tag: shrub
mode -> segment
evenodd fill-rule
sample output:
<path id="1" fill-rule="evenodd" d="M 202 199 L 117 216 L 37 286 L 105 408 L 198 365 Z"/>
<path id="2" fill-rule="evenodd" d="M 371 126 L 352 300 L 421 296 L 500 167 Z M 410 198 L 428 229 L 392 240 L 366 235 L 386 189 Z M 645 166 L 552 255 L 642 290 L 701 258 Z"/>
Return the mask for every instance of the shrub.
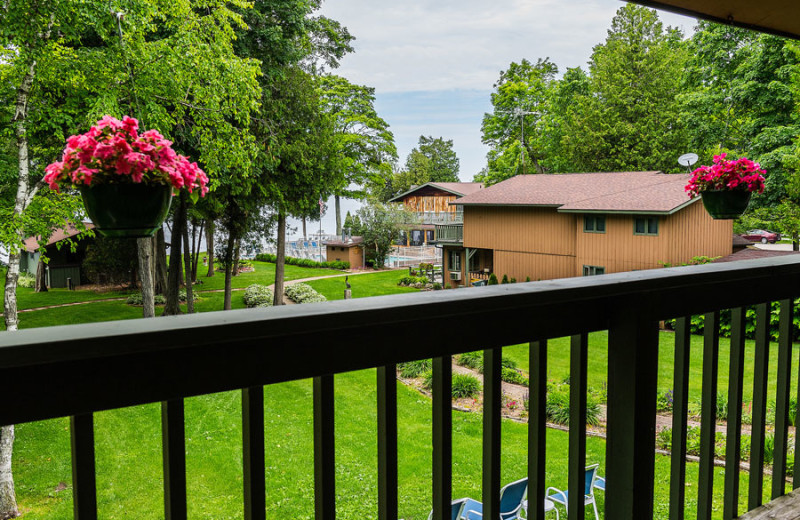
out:
<path id="1" fill-rule="evenodd" d="M 657 432 L 656 441 L 656 447 L 660 449 L 667 450 L 671 450 L 672 446 L 672 429 L 667 427 Z"/>
<path id="2" fill-rule="evenodd" d="M 180 302 L 186 302 L 187 300 L 187 292 L 184 288 L 179 291 L 178 297 Z M 198 296 L 197 292 L 193 291 L 192 293 L 193 299 L 193 301 L 197 301 L 198 297 Z"/>
<path id="3" fill-rule="evenodd" d="M 285 259 L 285 264 L 290 265 L 295 265 L 303 267 L 320 268 L 328 268 L 338 270 L 346 270 L 350 268 L 349 262 L 340 261 L 326 262 L 319 262 L 308 259 L 301 259 L 287 256 Z M 255 260 L 263 262 L 275 263 L 277 259 L 277 255 L 266 253 L 263 253 L 256 255 Z"/>
<path id="4" fill-rule="evenodd" d="M 457 359 L 457 363 L 458 365 L 473 369 L 482 371 L 483 359 L 483 355 L 482 351 L 475 351 L 473 352 L 468 352 L 460 354 Z"/>
<path id="5" fill-rule="evenodd" d="M 546 400 L 546 415 L 549 420 L 557 424 L 569 424 L 570 405 L 569 398 L 569 385 L 564 384 L 560 385 L 549 385 Z M 591 395 L 587 395 L 587 399 L 586 424 L 594 426 L 599 425 L 600 410 L 599 406 Z"/>
<path id="6" fill-rule="evenodd" d="M 310 286 L 304 283 L 297 283 L 295 284 L 287 285 L 284 290 L 284 294 L 295 302 L 299 304 L 307 303 L 326 302 L 327 298 L 323 295 L 320 294 Z"/>
<path id="7" fill-rule="evenodd" d="M 273 305 L 273 292 L 268 286 L 257 284 L 253 284 L 246 288 L 244 294 L 243 299 L 245 306 L 249 308 L 260 307 L 267 307 Z"/>
<path id="8" fill-rule="evenodd" d="M 432 285 L 432 289 L 435 290 L 442 290 L 442 286 L 439 282 L 436 282 Z"/>
<path id="9" fill-rule="evenodd" d="M 35 287 L 35 276 L 28 273 L 20 273 L 18 279 L 17 283 L 18 287 L 27 288 L 31 288 Z"/>
<path id="10" fill-rule="evenodd" d="M 137 292 L 139 293 L 134 293 L 128 296 L 126 303 L 130 305 L 139 306 L 143 306 L 143 297 L 141 292 Z M 162 305 L 166 303 L 166 299 L 164 295 L 156 294 L 154 297 L 154 305 Z M 185 292 L 181 301 L 185 301 L 186 297 Z M 195 300 L 197 299 L 195 295 Z"/>
<path id="11" fill-rule="evenodd" d="M 515 277 L 511 277 L 510 279 L 510 283 L 517 283 L 517 281 Z"/>
<path id="12" fill-rule="evenodd" d="M 510 283 L 509 279 L 507 275 L 508 274 L 504 274 L 502 278 L 501 284 L 506 284 Z"/>
<path id="13" fill-rule="evenodd" d="M 506 382 L 519 385 L 528 386 L 529 384 L 528 378 L 527 378 L 519 371 L 513 368 L 503 366 L 501 373 L 501 379 Z"/>
<path id="14" fill-rule="evenodd" d="M 488 280 L 487 285 L 496 285 L 498 284 L 498 280 L 496 275 L 493 273 L 491 273 Z"/>
<path id="15" fill-rule="evenodd" d="M 406 286 L 413 287 L 422 285 L 423 286 L 429 283 L 428 277 L 424 276 L 415 276 L 407 275 L 402 277 L 398 283 L 399 286 Z"/>
<path id="16" fill-rule="evenodd" d="M 457 373 L 452 375 L 452 397 L 457 398 L 463 398 L 474 397 L 480 391 L 481 385 L 480 381 L 476 377 L 469 374 L 463 374 Z"/>
<path id="17" fill-rule="evenodd" d="M 397 366 L 400 371 L 400 376 L 406 378 L 413 378 L 420 377 L 424 372 L 432 370 L 432 363 L 431 359 L 427 359 L 423 360 L 419 360 L 401 363 Z"/>

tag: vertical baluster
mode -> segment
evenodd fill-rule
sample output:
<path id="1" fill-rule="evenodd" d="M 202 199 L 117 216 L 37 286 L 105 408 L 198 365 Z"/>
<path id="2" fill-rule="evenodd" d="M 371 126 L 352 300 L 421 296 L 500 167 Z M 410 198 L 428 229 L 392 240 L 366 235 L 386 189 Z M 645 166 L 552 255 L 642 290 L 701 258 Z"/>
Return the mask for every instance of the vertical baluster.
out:
<path id="1" fill-rule="evenodd" d="M 244 520 L 266 520 L 265 473 L 264 394 L 262 386 L 247 388 L 242 390 L 242 416 L 243 458 Z"/>
<path id="2" fill-rule="evenodd" d="M 767 383 L 769 352 L 769 303 L 757 305 L 756 315 L 753 403 L 751 438 L 751 449 L 749 483 L 748 509 L 752 510 L 761 505 L 763 500 L 763 472 L 766 413 Z"/>
<path id="3" fill-rule="evenodd" d="M 452 361 L 450 356 L 434 358 L 432 363 L 433 373 L 432 393 L 433 401 L 433 520 L 446 520 L 450 515 L 452 491 Z"/>
<path id="4" fill-rule="evenodd" d="M 397 394 L 396 365 L 393 364 L 377 368 L 378 464 L 378 520 L 397 520 L 398 514 L 398 480 L 397 427 Z"/>
<path id="5" fill-rule="evenodd" d="M 314 454 L 315 492 L 315 520 L 335 520 L 335 438 L 334 397 L 334 375 L 326 375 L 313 378 Z"/>
<path id="6" fill-rule="evenodd" d="M 528 515 L 531 520 L 544 520 L 544 504 L 546 483 L 545 478 L 546 446 L 546 411 L 547 355 L 547 340 L 533 341 L 529 347 L 529 419 L 528 442 L 528 474 L 529 478 L 528 501 Z"/>
<path id="7" fill-rule="evenodd" d="M 716 410 L 717 388 L 719 353 L 719 311 L 705 314 L 704 327 L 704 343 L 703 358 L 700 451 L 700 457 L 698 485 L 698 520 L 710 520 L 712 511 L 713 493 L 713 473 L 715 453 L 716 423 Z"/>
<path id="8" fill-rule="evenodd" d="M 676 319 L 673 389 L 672 447 L 670 491 L 670 505 L 669 520 L 684 520 L 687 426 L 688 390 L 691 341 L 690 336 L 690 327 L 691 317 L 687 316 Z"/>
<path id="9" fill-rule="evenodd" d="M 502 391 L 501 379 L 502 347 L 484 350 L 484 393 L 483 416 L 483 479 L 482 495 L 483 501 L 483 514 L 485 518 L 500 518 L 499 494 L 500 490 L 501 424 Z"/>
<path id="10" fill-rule="evenodd" d="M 74 512 L 74 520 L 97 520 L 97 512 L 95 458 L 93 420 L 93 415 L 89 413 L 70 417 L 72 468 Z"/>
<path id="11" fill-rule="evenodd" d="M 775 428 L 772 486 L 772 498 L 774 499 L 785 494 L 786 462 L 788 443 L 789 400 L 792 356 L 793 302 L 790 298 L 780 302 L 779 332 L 776 395 Z"/>
<path id="12" fill-rule="evenodd" d="M 186 520 L 187 516 L 186 483 L 184 403 L 183 399 L 168 400 L 161 403 L 162 429 L 162 441 L 164 484 L 165 516 L 166 520 Z"/>
<path id="13" fill-rule="evenodd" d="M 570 357 L 570 416 L 569 420 L 568 505 L 570 520 L 583 520 L 585 515 L 584 499 L 585 493 L 586 435 L 587 377 L 588 335 L 584 334 L 571 336 Z"/>
<path id="14" fill-rule="evenodd" d="M 605 520 L 627 520 L 653 517 L 653 510 L 656 386 L 658 371 L 658 322 L 649 311 L 647 298 L 629 298 L 614 305 L 610 318 L 608 357 L 608 433 L 606 455 L 606 485 Z"/>
<path id="15" fill-rule="evenodd" d="M 724 503 L 723 508 L 723 520 L 732 520 L 738 516 L 739 486 L 741 451 L 741 434 L 742 416 L 741 412 L 743 397 L 745 318 L 745 309 L 741 308 L 731 309 L 731 330 L 729 376 L 727 430 Z"/>

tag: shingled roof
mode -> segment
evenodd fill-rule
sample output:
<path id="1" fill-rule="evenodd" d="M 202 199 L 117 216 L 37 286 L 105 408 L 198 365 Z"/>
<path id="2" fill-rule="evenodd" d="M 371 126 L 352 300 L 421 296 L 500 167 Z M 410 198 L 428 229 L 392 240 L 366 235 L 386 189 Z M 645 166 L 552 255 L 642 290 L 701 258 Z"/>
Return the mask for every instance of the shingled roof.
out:
<path id="1" fill-rule="evenodd" d="M 80 233 L 82 233 L 72 224 L 68 224 L 67 228 L 59 228 L 53 231 L 47 242 L 45 247 L 52 245 L 65 239 L 74 237 Z M 38 236 L 33 236 L 25 239 L 24 244 L 25 250 L 30 253 L 35 252 L 39 247 Z M 88 230 L 94 229 L 95 225 L 92 223 L 84 223 L 85 228 Z"/>
<path id="2" fill-rule="evenodd" d="M 649 213 L 670 214 L 699 199 L 689 199 L 684 188 L 690 178 L 690 174 L 666 174 L 655 171 L 629 172 L 519 175 L 450 203 L 455 205 L 474 206 L 515 206 L 556 207 L 560 212 Z"/>

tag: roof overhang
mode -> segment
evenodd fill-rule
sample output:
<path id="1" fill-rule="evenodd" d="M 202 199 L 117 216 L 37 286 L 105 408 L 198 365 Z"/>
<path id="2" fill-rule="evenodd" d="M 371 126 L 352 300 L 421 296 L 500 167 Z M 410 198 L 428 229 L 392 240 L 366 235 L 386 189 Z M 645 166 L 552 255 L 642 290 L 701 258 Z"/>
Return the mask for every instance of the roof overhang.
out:
<path id="1" fill-rule="evenodd" d="M 631 0 L 633 3 L 726 24 L 795 39 L 800 39 L 800 2 L 796 0 L 761 0 L 757 1 L 749 0 Z"/>
<path id="2" fill-rule="evenodd" d="M 697 202 L 700 198 L 696 197 L 685 202 L 667 211 L 647 210 L 607 210 L 563 209 L 559 208 L 557 211 L 560 213 L 593 214 L 610 214 L 633 215 L 672 215 L 685 208 L 691 204 Z"/>
<path id="3" fill-rule="evenodd" d="M 460 197 L 464 195 L 464 194 L 448 188 L 442 186 L 434 182 L 428 182 L 422 185 L 416 186 L 405 192 L 398 195 L 387 201 L 388 202 L 401 202 L 402 198 L 414 192 L 426 187 L 433 187 Z"/>

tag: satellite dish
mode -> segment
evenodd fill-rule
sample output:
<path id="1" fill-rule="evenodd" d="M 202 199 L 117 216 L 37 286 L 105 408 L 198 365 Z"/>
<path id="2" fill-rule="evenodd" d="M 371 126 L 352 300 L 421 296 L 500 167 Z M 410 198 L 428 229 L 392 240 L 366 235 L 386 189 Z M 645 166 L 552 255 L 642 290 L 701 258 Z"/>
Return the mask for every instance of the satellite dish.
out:
<path id="1" fill-rule="evenodd" d="M 681 166 L 690 167 L 698 161 L 698 155 L 694 153 L 687 153 L 682 155 L 678 158 L 678 162 Z"/>

